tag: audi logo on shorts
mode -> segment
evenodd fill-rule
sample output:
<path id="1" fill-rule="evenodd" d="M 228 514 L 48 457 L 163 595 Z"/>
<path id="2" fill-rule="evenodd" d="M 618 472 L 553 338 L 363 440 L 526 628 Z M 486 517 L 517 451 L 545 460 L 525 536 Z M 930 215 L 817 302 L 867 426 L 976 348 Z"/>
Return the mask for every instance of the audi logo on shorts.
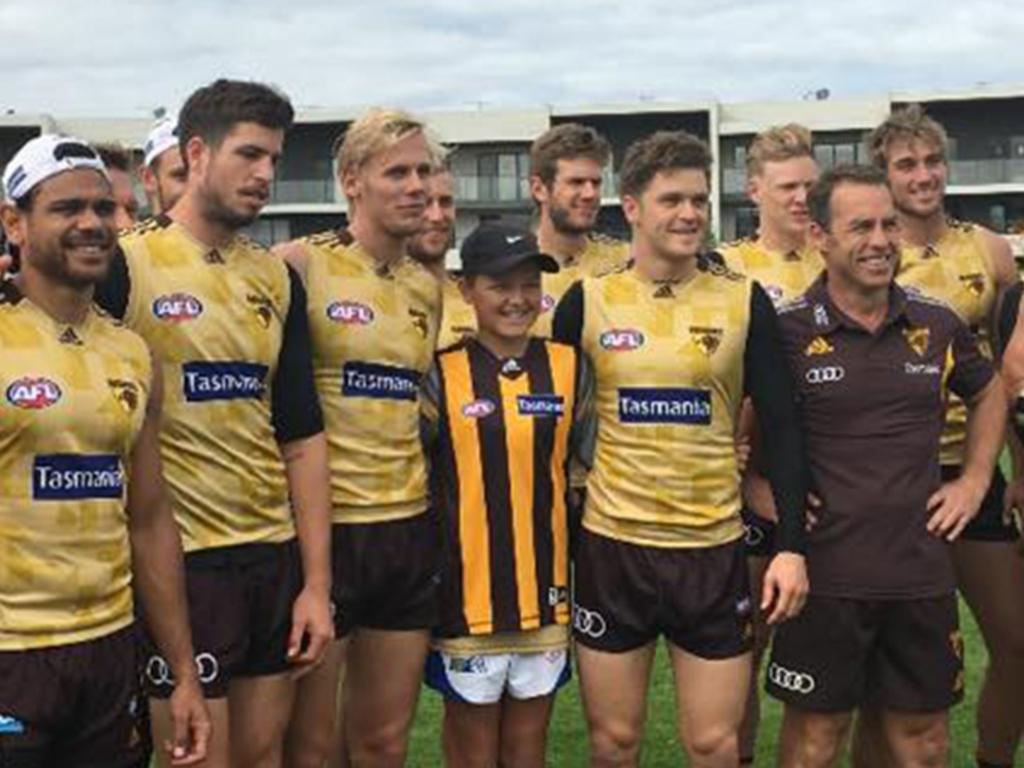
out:
<path id="1" fill-rule="evenodd" d="M 772 662 L 769 667 L 767 675 L 770 682 L 781 689 L 805 695 L 810 693 L 816 688 L 816 681 L 810 674 L 792 671 Z"/>
<path id="2" fill-rule="evenodd" d="M 175 681 L 166 660 L 159 656 L 151 656 L 146 665 L 145 672 L 150 682 L 155 685 L 174 685 Z M 219 674 L 219 665 L 216 658 L 210 653 L 204 652 L 195 656 L 195 662 L 200 682 L 204 684 L 208 684 L 216 680 Z"/>
<path id="3" fill-rule="evenodd" d="M 602 637 L 607 631 L 607 622 L 599 612 L 586 609 L 574 603 L 573 610 L 573 625 L 575 630 L 585 636 L 595 639 Z"/>
<path id="4" fill-rule="evenodd" d="M 805 377 L 807 382 L 814 384 L 834 383 L 842 380 L 845 375 L 845 370 L 839 366 L 826 366 L 824 367 L 812 368 L 807 371 Z"/>

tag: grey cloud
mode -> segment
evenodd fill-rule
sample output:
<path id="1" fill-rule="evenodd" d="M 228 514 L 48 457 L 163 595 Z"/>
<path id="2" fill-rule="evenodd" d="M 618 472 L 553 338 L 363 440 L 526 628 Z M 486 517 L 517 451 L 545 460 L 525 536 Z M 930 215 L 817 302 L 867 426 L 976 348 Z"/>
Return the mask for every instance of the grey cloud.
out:
<path id="1" fill-rule="evenodd" d="M 631 100 L 640 96 L 685 100 L 715 96 L 724 100 L 792 98 L 824 84 L 841 96 L 1013 80 L 1024 68 L 1024 20 L 1014 2 L 984 0 L 975 3 L 873 0 L 843 4 L 796 0 L 729 0 L 713 4 L 683 0 L 636 0 L 629 4 L 604 0 L 511 0 L 493 8 L 474 0 L 386 0 L 352 3 L 268 0 L 143 1 L 85 4 L 68 0 L 2 0 L 0 15 L 5 44 L 0 48 L 0 108 L 59 113 L 132 114 L 160 105 L 176 107 L 193 87 L 222 75 L 266 79 L 285 89 L 297 104 L 329 106 L 397 102 L 414 107 L 460 107 L 485 101 L 489 106 Z"/>

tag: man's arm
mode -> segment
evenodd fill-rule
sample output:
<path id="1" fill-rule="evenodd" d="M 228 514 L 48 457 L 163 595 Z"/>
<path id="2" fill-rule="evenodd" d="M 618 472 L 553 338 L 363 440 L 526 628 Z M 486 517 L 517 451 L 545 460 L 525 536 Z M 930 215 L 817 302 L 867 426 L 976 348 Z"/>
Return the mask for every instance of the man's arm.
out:
<path id="1" fill-rule="evenodd" d="M 581 343 L 584 311 L 584 298 L 583 285 L 581 281 L 576 281 L 569 288 L 557 305 L 553 319 L 553 325 L 552 338 L 557 341 L 579 347 Z"/>
<path id="2" fill-rule="evenodd" d="M 761 603 L 762 610 L 775 606 L 767 620 L 771 624 L 797 615 L 804 605 L 808 588 L 805 560 L 804 506 L 807 493 L 806 468 L 795 394 L 774 308 L 769 298 L 758 284 L 752 286 L 749 329 L 744 358 L 744 390 L 752 400 L 761 434 L 771 439 L 772 447 L 767 453 L 767 475 L 771 485 L 778 516 L 777 551 L 766 572 Z"/>
<path id="3" fill-rule="evenodd" d="M 429 460 L 432 455 L 432 450 L 439 436 L 440 414 L 441 407 L 440 378 L 440 372 L 436 356 L 435 363 L 423 378 L 419 396 L 420 408 L 420 432 L 425 454 Z"/>
<path id="4" fill-rule="evenodd" d="M 1005 290 L 1021 280 L 1019 275 L 1009 242 L 1006 238 L 984 228 L 985 239 L 992 271 L 992 276 L 999 290 Z"/>
<path id="5" fill-rule="evenodd" d="M 273 254 L 281 258 L 290 266 L 294 269 L 305 286 L 307 279 L 307 272 L 309 257 L 309 253 L 300 240 L 292 240 L 275 246 L 270 250 Z"/>
<path id="6" fill-rule="evenodd" d="M 1012 475 L 1009 479 L 1004 497 L 1004 520 L 1009 524 L 1015 509 L 1018 515 L 1024 511 L 1024 413 L 1024 323 L 1020 317 L 1024 284 L 1016 282 L 1000 294 L 997 307 L 994 337 L 996 354 L 1004 390 L 1009 409 L 1009 421 L 1012 428 L 1008 433 L 1007 442 L 1012 458 Z"/>
<path id="7" fill-rule="evenodd" d="M 762 288 L 755 282 L 751 299 L 751 320 L 744 362 L 745 368 L 744 387 L 753 404 L 759 431 L 765 440 L 770 440 L 772 448 L 764 454 L 766 474 L 771 485 L 779 522 L 777 537 L 779 551 L 803 553 L 805 549 L 804 513 L 807 485 L 803 442 L 796 403 L 796 397 L 774 307 Z"/>
<path id="8" fill-rule="evenodd" d="M 593 366 L 586 355 L 577 349 L 576 400 L 570 437 L 570 454 L 589 471 L 592 467 L 597 434 L 597 418 L 594 400 L 595 396 L 595 381 Z"/>
<path id="9" fill-rule="evenodd" d="M 304 289 L 297 273 L 289 266 L 290 304 L 284 327 L 284 336 L 272 387 L 273 425 L 284 461 L 303 568 L 304 586 L 293 607 L 288 654 L 292 663 L 309 667 L 319 661 L 333 635 L 333 624 L 330 613 L 331 568 L 330 563 L 330 508 L 328 452 L 323 419 L 313 377 L 312 352 Z"/>
<path id="10" fill-rule="evenodd" d="M 205 757 L 211 729 L 195 664 L 187 607 L 180 536 L 168 503 L 163 480 L 158 438 L 162 398 L 162 376 L 158 361 L 153 361 L 151 392 L 142 428 L 132 450 L 127 502 L 129 535 L 132 553 L 134 585 L 143 605 L 147 624 L 163 656 L 167 659 L 175 681 L 175 688 L 169 703 L 172 723 L 173 743 L 167 744 L 173 765 L 189 765 L 201 762 Z"/>
<path id="11" fill-rule="evenodd" d="M 127 310 L 131 288 L 130 275 L 126 255 L 119 245 L 113 255 L 107 275 L 102 282 L 95 287 L 94 294 L 94 302 L 115 318 L 123 320 Z"/>
<path id="12" fill-rule="evenodd" d="M 931 513 L 927 526 L 929 531 L 950 541 L 954 540 L 977 513 L 988 489 L 996 462 L 1003 445 L 1007 412 L 1006 398 L 1001 381 L 991 364 L 981 353 L 973 336 L 965 325 L 959 322 L 951 344 L 950 355 L 952 366 L 948 380 L 949 388 L 966 402 L 968 409 L 966 445 L 961 474 L 956 480 L 945 484 L 929 499 L 928 506 Z"/>

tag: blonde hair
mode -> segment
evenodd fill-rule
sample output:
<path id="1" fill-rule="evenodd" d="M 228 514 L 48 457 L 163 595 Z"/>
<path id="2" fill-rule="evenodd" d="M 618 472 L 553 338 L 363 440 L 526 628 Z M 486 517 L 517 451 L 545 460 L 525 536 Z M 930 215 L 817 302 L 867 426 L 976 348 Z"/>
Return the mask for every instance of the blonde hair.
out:
<path id="1" fill-rule="evenodd" d="M 377 107 L 369 110 L 348 126 L 344 133 L 335 140 L 332 153 L 337 163 L 338 176 L 360 169 L 374 156 L 388 149 L 407 137 L 418 134 L 423 135 L 428 145 L 431 164 L 437 167 L 443 165 L 446 151 L 437 138 L 430 132 L 425 123 L 409 113 L 399 109 Z"/>
<path id="2" fill-rule="evenodd" d="M 749 147 L 746 162 L 748 177 L 761 175 L 767 162 L 778 162 L 801 157 L 813 157 L 812 135 L 809 129 L 799 124 L 791 123 L 786 125 L 770 127 L 755 136 Z"/>
<path id="3" fill-rule="evenodd" d="M 912 104 L 904 108 L 895 111 L 883 122 L 871 132 L 869 139 L 872 160 L 877 167 L 885 169 L 887 165 L 887 151 L 894 141 L 907 141 L 921 140 L 937 145 L 945 158 L 948 148 L 948 136 L 942 125 L 926 114 L 921 104 Z"/>

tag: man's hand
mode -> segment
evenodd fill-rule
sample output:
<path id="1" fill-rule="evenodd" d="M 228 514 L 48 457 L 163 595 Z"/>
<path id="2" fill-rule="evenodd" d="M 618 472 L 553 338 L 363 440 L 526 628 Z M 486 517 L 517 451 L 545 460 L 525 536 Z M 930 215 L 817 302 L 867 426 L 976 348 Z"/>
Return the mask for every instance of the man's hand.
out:
<path id="1" fill-rule="evenodd" d="M 327 590 L 306 586 L 295 600 L 292 612 L 292 627 L 287 653 L 289 662 L 297 667 L 297 676 L 301 676 L 314 668 L 321 660 L 329 644 L 334 639 L 334 629 L 330 606 L 330 598 Z"/>
<path id="2" fill-rule="evenodd" d="M 987 483 L 979 483 L 964 475 L 955 480 L 944 484 L 929 498 L 927 508 L 930 515 L 926 529 L 935 536 L 942 537 L 951 542 L 957 538 L 969 522 L 976 516 L 987 491 Z"/>
<path id="3" fill-rule="evenodd" d="M 805 604 L 809 586 L 804 555 L 792 552 L 780 552 L 773 557 L 765 573 L 760 608 L 762 612 L 772 610 L 766 621 L 768 625 L 773 625 L 799 614 Z"/>
<path id="4" fill-rule="evenodd" d="M 168 703 L 170 711 L 172 734 L 172 740 L 164 742 L 164 747 L 170 757 L 171 766 L 186 766 L 198 764 L 205 760 L 212 729 L 211 721 L 207 710 L 200 685 L 194 674 L 177 682 Z"/>

